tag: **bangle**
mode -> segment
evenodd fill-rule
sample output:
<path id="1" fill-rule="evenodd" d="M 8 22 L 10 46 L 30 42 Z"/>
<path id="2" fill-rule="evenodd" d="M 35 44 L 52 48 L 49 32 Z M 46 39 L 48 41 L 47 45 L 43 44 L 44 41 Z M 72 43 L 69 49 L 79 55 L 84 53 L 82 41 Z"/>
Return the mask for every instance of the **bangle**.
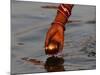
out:
<path id="1" fill-rule="evenodd" d="M 54 22 L 50 25 L 57 24 L 62 27 L 65 32 L 65 27 L 63 23 L 59 22 Z"/>

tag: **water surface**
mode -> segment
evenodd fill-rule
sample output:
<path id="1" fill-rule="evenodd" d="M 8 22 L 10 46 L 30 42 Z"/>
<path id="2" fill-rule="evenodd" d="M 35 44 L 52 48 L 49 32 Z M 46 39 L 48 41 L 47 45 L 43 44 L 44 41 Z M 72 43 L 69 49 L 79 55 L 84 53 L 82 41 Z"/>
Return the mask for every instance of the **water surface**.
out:
<path id="1" fill-rule="evenodd" d="M 42 3 L 28 2 L 20 2 L 12 1 L 11 12 L 11 35 L 12 39 L 11 40 L 11 58 L 12 56 L 11 65 L 11 69 L 13 74 L 18 73 L 33 73 L 42 72 L 66 71 L 82 70 L 95 69 L 96 67 L 96 59 L 95 55 L 96 45 L 95 29 L 96 31 L 95 25 L 96 27 L 95 20 L 95 6 L 89 6 L 75 5 L 75 7 L 73 9 L 72 14 L 70 18 L 70 20 L 79 20 L 79 22 L 73 22 L 66 24 L 65 39 L 64 44 L 63 57 L 57 57 L 51 58 L 53 57 L 47 57 L 44 52 L 44 46 L 45 36 L 47 31 L 50 26 L 51 22 L 53 21 L 56 14 L 56 9 L 48 8 L 42 8 L 42 6 L 53 5 L 54 5 L 58 6 L 59 4 Z"/>

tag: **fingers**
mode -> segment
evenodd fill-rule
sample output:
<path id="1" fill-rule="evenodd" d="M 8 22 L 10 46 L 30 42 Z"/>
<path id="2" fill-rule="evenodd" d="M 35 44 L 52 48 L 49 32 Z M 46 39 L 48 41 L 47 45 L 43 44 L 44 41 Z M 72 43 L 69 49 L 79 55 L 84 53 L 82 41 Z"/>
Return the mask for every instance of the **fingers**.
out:
<path id="1" fill-rule="evenodd" d="M 54 40 L 59 43 L 59 47 L 60 51 L 62 51 L 64 46 L 64 33 L 62 32 L 57 32 L 56 35 L 53 36 L 52 40 Z"/>
<path id="2" fill-rule="evenodd" d="M 60 45 L 60 51 L 62 51 L 64 46 L 64 40 L 61 40 Z"/>
<path id="3" fill-rule="evenodd" d="M 48 45 L 50 42 L 52 37 L 56 34 L 57 30 L 55 28 L 51 27 L 48 31 L 46 35 L 45 46 L 46 47 L 48 47 Z"/>
<path id="4" fill-rule="evenodd" d="M 64 46 L 64 37 L 63 37 L 59 39 L 59 50 L 62 51 Z"/>
<path id="5" fill-rule="evenodd" d="M 61 38 L 60 42 L 61 46 L 60 44 L 60 49 L 62 52 L 64 45 L 64 33 L 65 32 L 61 33 Z"/>

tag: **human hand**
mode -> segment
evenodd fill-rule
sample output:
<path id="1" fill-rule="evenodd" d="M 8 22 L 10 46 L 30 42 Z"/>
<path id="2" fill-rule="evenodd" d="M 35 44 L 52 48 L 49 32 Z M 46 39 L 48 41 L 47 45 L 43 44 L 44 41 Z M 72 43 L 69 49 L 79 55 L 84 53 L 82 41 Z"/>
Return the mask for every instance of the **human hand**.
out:
<path id="1" fill-rule="evenodd" d="M 64 28 L 59 24 L 56 23 L 52 24 L 52 25 L 49 29 L 46 35 L 45 44 L 45 48 L 48 47 L 48 46 L 50 42 L 51 40 L 52 42 L 52 40 L 57 42 L 58 44 L 59 42 L 59 47 L 60 45 L 59 50 L 62 51 L 63 50 L 64 42 Z"/>

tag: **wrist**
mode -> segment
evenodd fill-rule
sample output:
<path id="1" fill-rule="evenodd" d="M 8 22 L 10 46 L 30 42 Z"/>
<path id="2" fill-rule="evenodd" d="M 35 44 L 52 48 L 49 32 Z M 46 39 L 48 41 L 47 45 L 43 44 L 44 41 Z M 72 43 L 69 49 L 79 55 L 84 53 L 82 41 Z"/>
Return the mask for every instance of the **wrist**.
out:
<path id="1" fill-rule="evenodd" d="M 65 25 L 63 23 L 59 22 L 54 22 L 50 25 L 57 25 L 63 28 L 63 31 L 65 31 Z"/>

